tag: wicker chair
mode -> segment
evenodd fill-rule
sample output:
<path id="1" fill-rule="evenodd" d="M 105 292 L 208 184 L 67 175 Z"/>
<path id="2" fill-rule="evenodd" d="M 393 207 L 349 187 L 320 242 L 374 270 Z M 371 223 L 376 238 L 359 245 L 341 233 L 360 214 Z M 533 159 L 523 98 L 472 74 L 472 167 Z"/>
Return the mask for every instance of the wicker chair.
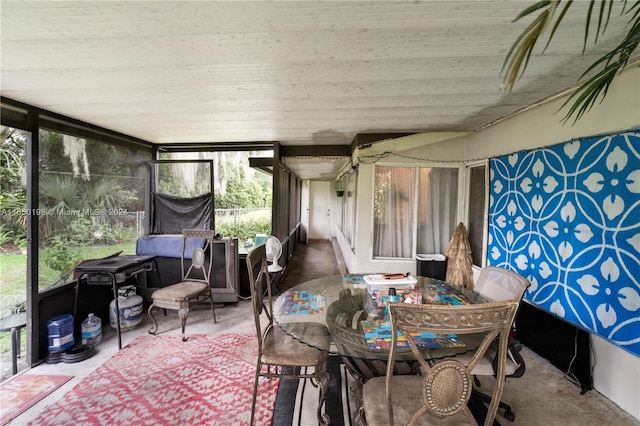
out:
<path id="1" fill-rule="evenodd" d="M 531 284 L 529 280 L 515 272 L 502 268 L 490 266 L 485 266 L 482 271 L 474 288 L 483 298 L 489 301 L 514 300 L 521 302 L 526 290 Z M 478 376 L 496 376 L 496 370 L 494 366 L 498 345 L 494 342 L 488 350 L 484 358 L 473 371 L 475 377 L 476 389 L 474 389 L 474 397 L 487 404 L 491 402 L 490 396 L 480 392 L 477 388 L 481 386 Z M 510 337 L 508 345 L 508 354 L 505 367 L 505 377 L 516 378 L 520 377 L 524 374 L 526 367 L 525 362 L 520 353 L 522 349 L 521 343 Z M 515 414 L 509 404 L 500 401 L 499 408 L 504 410 L 504 418 L 510 421 L 515 421 Z"/>
<path id="2" fill-rule="evenodd" d="M 153 314 L 153 308 L 159 308 L 164 309 L 166 315 L 166 309 L 177 310 L 181 320 L 182 341 L 186 341 L 185 328 L 191 302 L 197 302 L 209 299 L 215 324 L 217 322 L 210 284 L 211 273 L 213 262 L 213 244 L 215 232 L 210 230 L 184 230 L 181 260 L 182 276 L 182 281 L 159 289 L 152 293 L 152 303 L 148 309 L 148 313 L 154 324 L 149 330 L 149 334 L 158 334 L 158 324 Z"/>
<path id="3" fill-rule="evenodd" d="M 261 245 L 253 249 L 247 256 L 247 264 L 249 275 L 254 318 L 258 340 L 258 354 L 255 375 L 251 419 L 251 425 L 253 425 L 259 377 L 274 378 L 310 378 L 313 386 L 320 386 L 321 395 L 317 410 L 317 416 L 320 424 L 330 424 L 329 415 L 321 413 L 329 387 L 329 375 L 327 371 L 328 354 L 330 342 L 330 335 L 325 325 L 311 323 L 300 323 L 302 327 L 307 327 L 305 333 L 316 332 L 322 341 L 326 337 L 326 344 L 322 346 L 322 350 L 310 347 L 296 340 L 282 331 L 274 322 L 272 313 L 273 305 L 270 277 L 267 267 L 266 252 L 265 246 Z M 264 299 L 265 292 L 268 297 Z"/>
<path id="4" fill-rule="evenodd" d="M 484 422 L 487 426 L 493 424 L 504 385 L 504 369 L 509 331 L 518 306 L 517 301 L 462 305 L 421 305 L 389 304 L 392 333 L 392 344 L 389 356 L 386 376 L 371 379 L 363 385 L 363 412 L 367 425 L 422 424 L 429 415 L 450 421 L 478 424 L 467 406 L 473 387 L 472 371 L 495 338 L 499 338 L 498 372 L 490 406 Z M 461 339 L 482 336 L 480 343 L 466 364 L 454 358 L 426 361 L 409 333 L 416 330 L 444 334 L 454 333 Z M 403 376 L 394 375 L 393 366 L 398 350 L 396 346 L 398 333 L 402 334 L 408 342 L 412 352 L 421 365 L 423 375 Z"/>

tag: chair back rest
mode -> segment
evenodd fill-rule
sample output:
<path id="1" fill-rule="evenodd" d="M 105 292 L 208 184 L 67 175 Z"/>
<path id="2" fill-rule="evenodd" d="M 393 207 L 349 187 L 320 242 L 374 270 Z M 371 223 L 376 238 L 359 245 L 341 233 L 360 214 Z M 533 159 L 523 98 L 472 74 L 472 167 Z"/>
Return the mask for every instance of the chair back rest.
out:
<path id="1" fill-rule="evenodd" d="M 271 313 L 272 305 L 272 299 L 269 273 L 265 246 L 264 244 L 252 249 L 247 256 L 247 264 L 253 308 L 254 319 L 256 324 L 256 330 L 259 338 L 265 333 L 267 329 L 273 325 L 273 318 Z M 266 324 L 260 318 L 263 312 L 265 313 L 268 321 Z M 265 304 L 265 291 L 267 294 L 266 306 Z M 263 325 L 265 330 L 263 333 Z"/>
<path id="2" fill-rule="evenodd" d="M 389 422 L 393 425 L 393 406 L 391 402 L 391 386 L 399 334 L 407 341 L 414 356 L 421 365 L 424 374 L 423 393 L 423 405 L 413 413 L 408 424 L 414 424 L 425 412 L 440 417 L 453 415 L 462 411 L 466 414 L 470 422 L 475 422 L 467 406 L 473 387 L 473 380 L 471 372 L 486 352 L 492 342 L 498 337 L 499 345 L 497 360 L 498 373 L 490 407 L 488 411 L 486 424 L 491 425 L 496 415 L 504 384 L 504 372 L 509 332 L 519 302 L 512 300 L 506 301 L 464 305 L 431 305 L 389 304 L 390 318 L 392 329 L 392 341 L 386 376 L 386 384 L 389 413 Z M 470 350 L 473 356 L 448 358 L 441 360 L 425 360 L 425 348 L 418 347 L 411 336 L 421 332 L 428 332 L 444 336 L 455 334 Z"/>
<path id="3" fill-rule="evenodd" d="M 474 287 L 474 291 L 478 292 L 483 298 L 489 301 L 514 300 L 521 301 L 527 288 L 531 285 L 530 281 L 516 272 L 502 268 L 491 266 L 485 266 L 482 270 L 477 282 Z"/>
<path id="4" fill-rule="evenodd" d="M 191 281 L 204 282 L 210 285 L 211 272 L 213 264 L 213 243 L 215 235 L 215 231 L 211 230 L 190 229 L 188 230 L 183 230 L 183 240 L 181 260 L 182 281 Z"/>

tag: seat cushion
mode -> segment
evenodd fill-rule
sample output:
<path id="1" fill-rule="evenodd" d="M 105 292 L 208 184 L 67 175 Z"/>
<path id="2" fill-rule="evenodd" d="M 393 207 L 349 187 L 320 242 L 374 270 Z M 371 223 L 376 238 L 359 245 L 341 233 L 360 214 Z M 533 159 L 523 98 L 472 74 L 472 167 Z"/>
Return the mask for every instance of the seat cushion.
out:
<path id="1" fill-rule="evenodd" d="M 394 424 L 399 425 L 406 425 L 412 414 L 423 404 L 422 395 L 424 378 L 416 375 L 392 376 L 392 397 Z M 365 383 L 362 390 L 363 408 L 368 426 L 389 425 L 386 392 L 386 376 L 372 378 Z M 417 425 L 468 425 L 469 421 L 464 413 L 460 413 L 441 419 L 427 413 L 423 414 L 417 421 Z"/>
<path id="2" fill-rule="evenodd" d="M 164 235 L 149 235 L 138 238 L 136 242 L 136 255 L 155 255 L 159 257 L 167 257 L 180 259 L 183 255 L 185 259 L 192 259 L 192 247 L 197 248 L 205 248 L 205 238 L 190 239 L 191 243 L 186 245 L 183 252 L 184 237 L 180 234 L 176 235 L 162 234 Z"/>
<path id="3" fill-rule="evenodd" d="M 309 346 L 299 341 L 288 335 L 276 326 L 270 329 L 263 342 L 262 361 L 264 363 L 288 366 L 304 366 L 317 365 L 322 362 L 326 362 L 328 358 L 328 352 L 330 341 L 330 337 L 327 328 L 319 324 L 309 324 L 317 333 L 326 335 L 326 352 Z"/>
<path id="4" fill-rule="evenodd" d="M 200 295 L 207 288 L 207 284 L 203 282 L 191 281 L 184 281 L 159 289 L 153 292 L 152 297 L 154 303 L 162 300 L 166 301 L 179 302 L 188 299 L 194 298 Z"/>

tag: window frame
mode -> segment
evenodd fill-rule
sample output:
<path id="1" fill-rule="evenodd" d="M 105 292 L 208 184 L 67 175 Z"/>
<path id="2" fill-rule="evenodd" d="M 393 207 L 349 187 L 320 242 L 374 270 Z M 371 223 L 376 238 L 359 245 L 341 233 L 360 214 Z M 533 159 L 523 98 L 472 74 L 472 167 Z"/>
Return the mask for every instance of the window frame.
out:
<path id="1" fill-rule="evenodd" d="M 472 268 L 479 270 L 487 265 L 488 230 L 489 192 L 489 187 L 490 183 L 489 176 L 489 158 L 467 162 L 466 161 L 465 168 L 464 204 L 463 213 L 464 211 L 464 222 L 468 228 L 469 227 L 471 214 L 470 215 L 471 202 L 470 204 L 471 188 L 471 181 L 472 169 L 480 167 L 485 167 L 484 178 L 484 202 L 482 215 L 483 219 L 482 222 L 483 226 L 481 247 L 482 246 L 481 262 L 480 266 L 473 263 Z"/>
<path id="2" fill-rule="evenodd" d="M 344 192 L 339 197 L 336 193 L 337 212 L 336 225 L 348 243 L 351 250 L 355 252 L 356 244 L 357 203 L 358 182 L 359 176 L 357 168 L 342 175 L 339 179 L 335 181 L 335 189 Z"/>
<path id="3" fill-rule="evenodd" d="M 414 190 L 414 196 L 411 243 L 412 245 L 412 253 L 410 257 L 397 257 L 375 256 L 374 253 L 375 248 L 373 243 L 376 230 L 374 220 L 371 221 L 371 226 L 370 233 L 372 241 L 369 251 L 369 261 L 405 261 L 414 260 L 417 253 L 418 202 L 419 190 L 420 168 L 453 168 L 458 169 L 458 192 L 456 212 L 456 223 L 464 221 L 466 204 L 466 163 L 463 161 L 428 161 L 426 162 L 413 162 L 409 163 L 397 162 L 380 162 L 373 164 L 373 169 L 371 175 L 371 192 L 370 214 L 373 219 L 375 212 L 375 201 L 376 167 L 395 167 L 414 168 L 416 172 L 414 177 L 415 181 Z"/>

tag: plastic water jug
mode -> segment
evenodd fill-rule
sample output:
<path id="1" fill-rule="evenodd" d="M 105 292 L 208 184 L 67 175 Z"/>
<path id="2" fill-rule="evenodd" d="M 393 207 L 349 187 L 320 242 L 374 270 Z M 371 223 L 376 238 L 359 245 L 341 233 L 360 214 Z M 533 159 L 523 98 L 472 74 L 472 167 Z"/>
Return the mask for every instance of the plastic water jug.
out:
<path id="1" fill-rule="evenodd" d="M 89 313 L 87 318 L 81 323 L 81 330 L 82 344 L 87 346 L 92 347 L 98 344 L 102 339 L 102 326 L 100 317 L 96 317 L 93 313 Z"/>
<path id="2" fill-rule="evenodd" d="M 143 305 L 143 300 L 142 296 L 136 295 L 134 286 L 126 286 L 118 289 L 118 303 L 120 322 L 120 327 L 121 331 L 125 331 L 135 327 L 142 321 L 144 312 Z M 117 320 L 115 304 L 115 299 L 110 302 L 110 326 L 117 330 Z"/>
<path id="3" fill-rule="evenodd" d="M 74 345 L 74 320 L 73 315 L 67 314 L 51 318 L 47 323 L 48 333 L 48 350 L 51 352 L 60 352 L 66 350 Z"/>

